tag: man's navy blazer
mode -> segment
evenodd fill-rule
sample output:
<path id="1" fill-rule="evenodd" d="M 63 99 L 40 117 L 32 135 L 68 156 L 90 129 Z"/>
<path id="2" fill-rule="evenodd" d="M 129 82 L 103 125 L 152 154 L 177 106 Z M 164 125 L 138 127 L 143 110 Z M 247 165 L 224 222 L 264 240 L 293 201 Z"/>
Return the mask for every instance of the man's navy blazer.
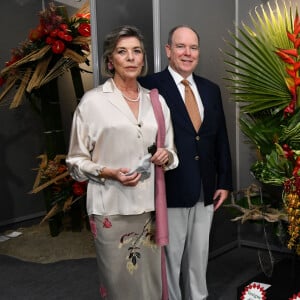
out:
<path id="1" fill-rule="evenodd" d="M 158 88 L 159 92 L 165 99 L 170 109 L 172 121 L 174 129 L 175 140 L 179 161 L 179 165 L 176 169 L 165 172 L 166 183 L 167 203 L 168 207 L 193 207 L 200 197 L 201 181 L 203 186 L 204 198 L 205 205 L 213 204 L 213 195 L 216 189 L 221 189 L 232 190 L 232 175 L 230 150 L 225 120 L 220 89 L 216 84 L 206 79 L 193 74 L 193 77 L 199 92 L 204 108 L 204 118 L 199 132 L 196 132 L 188 115 L 184 102 L 178 89 L 168 69 L 163 71 L 146 77 L 139 78 L 141 85 L 149 89 Z"/>

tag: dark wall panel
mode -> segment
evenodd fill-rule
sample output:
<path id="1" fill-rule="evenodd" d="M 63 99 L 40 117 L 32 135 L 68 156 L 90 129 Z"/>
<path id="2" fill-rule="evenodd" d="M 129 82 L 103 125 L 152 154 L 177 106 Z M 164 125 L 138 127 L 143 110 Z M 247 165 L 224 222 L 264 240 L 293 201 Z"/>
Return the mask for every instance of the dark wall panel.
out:
<path id="1" fill-rule="evenodd" d="M 133 25 L 139 28 L 142 32 L 145 38 L 145 44 L 149 65 L 149 73 L 153 72 L 153 30 L 152 1 L 126 0 L 110 0 L 108 1 L 96 1 L 97 9 L 97 25 L 98 39 L 99 61 L 103 50 L 103 42 L 106 35 L 108 33 L 113 29 L 121 25 Z"/>
<path id="2" fill-rule="evenodd" d="M 39 118 L 33 111 L 26 101 L 19 109 L 8 110 L 8 102 L 5 101 L 0 104 L 0 188 L 0 225 L 4 223 L 8 223 L 34 216 L 44 210 L 44 202 L 39 195 L 29 195 L 28 193 L 31 189 L 37 172 L 32 170 L 36 168 L 39 162 L 36 158 L 42 151 L 41 130 L 41 124 Z M 19 1 L 15 0 L 13 1 L 1 1 L 0 6 L 1 16 L 0 37 L 0 69 L 4 68 L 5 64 L 10 58 L 10 53 L 11 49 L 19 46 L 19 44 L 27 38 L 29 30 L 38 24 L 38 13 L 42 8 L 42 1 L 30 0 Z M 7 96 L 8 99 L 13 96 Z"/>

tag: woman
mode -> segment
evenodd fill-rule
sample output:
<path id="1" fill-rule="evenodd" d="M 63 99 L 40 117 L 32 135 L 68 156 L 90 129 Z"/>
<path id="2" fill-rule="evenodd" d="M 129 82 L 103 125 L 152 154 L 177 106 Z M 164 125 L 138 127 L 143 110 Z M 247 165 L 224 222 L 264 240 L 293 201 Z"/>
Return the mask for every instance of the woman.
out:
<path id="1" fill-rule="evenodd" d="M 154 149 L 152 157 L 148 153 L 149 147 L 155 143 L 158 127 L 150 99 L 150 91 L 141 87 L 137 81 L 138 76 L 144 76 L 147 71 L 147 61 L 143 41 L 143 37 L 138 29 L 132 26 L 123 26 L 109 33 L 104 42 L 101 70 L 102 75 L 110 78 L 103 84 L 85 93 L 74 114 L 67 164 L 73 178 L 79 181 L 88 180 L 87 201 L 87 210 L 95 240 L 100 284 L 101 299 L 118 300 L 146 299 L 153 300 L 160 300 L 162 295 L 161 268 L 161 248 L 155 243 L 154 236 L 155 185 L 154 166 L 159 165 L 167 170 L 177 167 L 178 161 L 173 142 L 173 133 L 169 110 L 163 98 L 159 98 L 164 113 L 166 132 L 164 148 Z"/>

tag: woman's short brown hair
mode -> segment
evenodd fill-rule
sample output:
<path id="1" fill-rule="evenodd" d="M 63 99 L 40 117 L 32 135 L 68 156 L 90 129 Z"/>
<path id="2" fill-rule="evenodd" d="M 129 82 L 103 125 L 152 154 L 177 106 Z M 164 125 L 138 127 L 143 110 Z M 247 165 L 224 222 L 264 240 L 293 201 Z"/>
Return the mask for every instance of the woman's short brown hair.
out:
<path id="1" fill-rule="evenodd" d="M 144 65 L 141 71 L 140 76 L 145 76 L 148 71 L 148 64 L 145 49 L 144 42 L 144 38 L 140 30 L 134 26 L 128 25 L 124 25 L 115 29 L 106 36 L 103 45 L 103 53 L 101 59 L 101 75 L 104 77 L 114 77 L 114 68 L 109 68 L 108 63 L 109 65 L 109 60 L 113 52 L 114 51 L 119 40 L 124 37 L 136 37 L 140 42 L 144 57 Z"/>

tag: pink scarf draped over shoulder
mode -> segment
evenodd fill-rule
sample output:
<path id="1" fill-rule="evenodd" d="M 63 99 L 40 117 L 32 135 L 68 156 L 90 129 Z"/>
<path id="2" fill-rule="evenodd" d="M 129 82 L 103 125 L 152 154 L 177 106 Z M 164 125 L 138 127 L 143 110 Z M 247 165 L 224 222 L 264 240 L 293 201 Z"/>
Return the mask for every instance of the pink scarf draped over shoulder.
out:
<path id="1" fill-rule="evenodd" d="M 164 171 L 161 166 L 155 165 L 155 202 L 156 224 L 156 243 L 161 246 L 167 245 L 169 241 L 168 232 L 168 219 L 167 212 L 166 195 L 165 184 Z M 165 124 L 164 116 L 159 98 L 159 94 L 157 89 L 152 89 L 150 92 L 150 96 L 156 120 L 158 124 L 158 128 L 157 137 L 156 143 L 158 148 L 164 148 L 166 131 Z M 164 250 L 162 247 L 161 263 L 162 285 L 162 300 L 168 300 L 168 290 L 166 268 L 165 255 Z"/>
<path id="2" fill-rule="evenodd" d="M 168 236 L 168 223 L 167 214 L 166 195 L 165 184 L 164 171 L 161 166 L 155 165 L 155 198 L 156 220 L 156 243 L 161 246 L 167 245 L 169 241 Z M 150 92 L 151 99 L 153 108 L 158 125 L 157 139 L 156 142 L 157 148 L 164 148 L 165 140 L 165 135 L 166 133 L 164 116 L 159 98 L 158 90 L 153 88 Z"/>

